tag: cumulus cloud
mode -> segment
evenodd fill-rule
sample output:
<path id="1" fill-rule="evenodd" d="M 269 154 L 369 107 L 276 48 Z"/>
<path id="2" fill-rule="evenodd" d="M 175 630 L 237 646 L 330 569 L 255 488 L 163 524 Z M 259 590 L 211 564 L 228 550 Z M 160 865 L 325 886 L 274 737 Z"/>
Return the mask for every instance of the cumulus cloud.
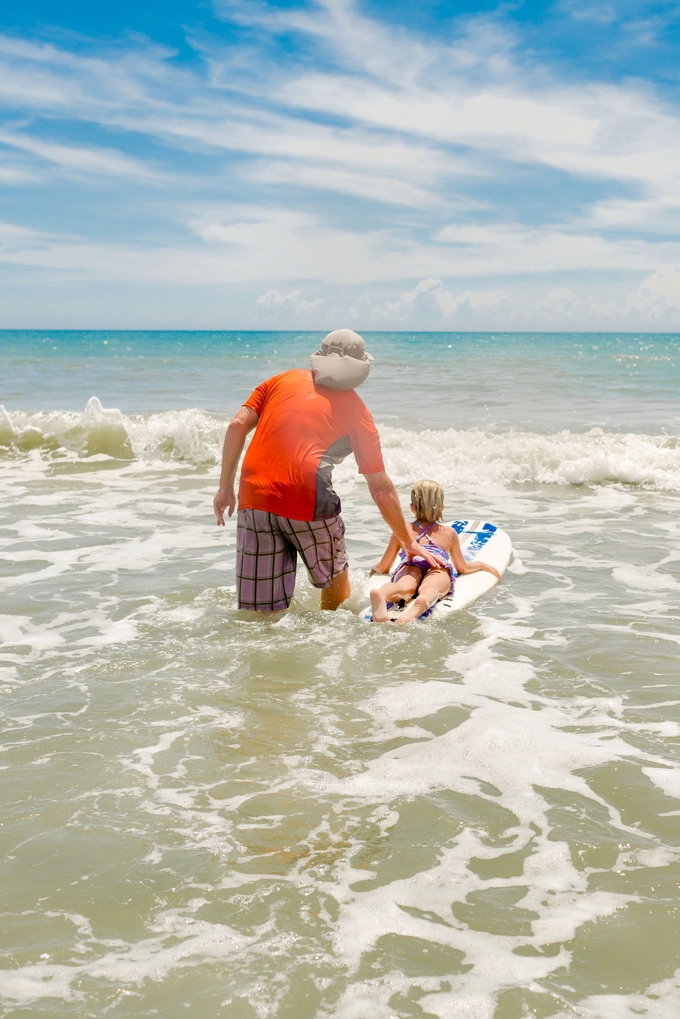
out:
<path id="1" fill-rule="evenodd" d="M 552 290 L 544 300 L 539 305 L 539 309 L 557 316 L 561 318 L 572 316 L 578 304 L 578 297 L 569 287 L 561 287 Z"/>
<path id="2" fill-rule="evenodd" d="M 680 308 L 680 271 L 671 267 L 659 268 L 659 269 L 647 279 L 642 282 L 635 292 L 628 295 L 628 307 L 654 320 L 665 318 L 669 312 L 677 312 Z"/>
<path id="3" fill-rule="evenodd" d="M 281 307 L 285 306 L 299 313 L 309 311 L 324 303 L 323 298 L 317 298 L 311 301 L 307 301 L 303 299 L 300 291 L 296 289 L 282 295 L 278 289 L 268 291 L 256 299 L 256 304 L 261 305 L 267 309 Z"/>
<path id="4" fill-rule="evenodd" d="M 486 310 L 499 306 L 506 300 L 506 295 L 502 290 L 473 292 L 469 289 L 455 296 L 446 288 L 440 279 L 428 278 L 422 280 L 410 291 L 401 294 L 400 298 L 393 302 L 387 302 L 383 308 L 370 306 L 373 315 L 398 323 L 407 321 L 424 306 L 430 311 L 436 311 L 441 321 L 450 319 L 465 307 L 473 311 Z M 367 307 L 365 298 L 363 308 Z M 358 305 L 355 317 L 358 317 Z"/>

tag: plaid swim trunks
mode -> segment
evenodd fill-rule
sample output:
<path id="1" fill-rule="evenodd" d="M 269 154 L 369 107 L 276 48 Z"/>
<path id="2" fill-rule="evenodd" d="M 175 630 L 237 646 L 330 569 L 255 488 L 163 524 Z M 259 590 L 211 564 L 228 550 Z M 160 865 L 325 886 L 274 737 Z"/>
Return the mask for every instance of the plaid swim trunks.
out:
<path id="1" fill-rule="evenodd" d="M 239 608 L 260 611 L 278 611 L 288 608 L 293 595 L 298 554 L 302 557 L 313 585 L 318 588 L 329 588 L 333 579 L 349 567 L 344 538 L 344 523 L 339 515 L 330 518 L 310 521 L 292 520 L 266 511 L 242 508 L 238 512 L 236 575 Z"/>

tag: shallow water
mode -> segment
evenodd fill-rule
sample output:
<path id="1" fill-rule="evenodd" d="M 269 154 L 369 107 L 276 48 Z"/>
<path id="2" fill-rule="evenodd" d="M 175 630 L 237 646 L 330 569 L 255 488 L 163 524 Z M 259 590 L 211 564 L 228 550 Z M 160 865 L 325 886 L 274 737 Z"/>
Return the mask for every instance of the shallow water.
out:
<path id="1" fill-rule="evenodd" d="M 302 359 L 320 337 L 43 334 L 2 336 L 4 418 L 0 423 L 2 615 L 4 921 L 0 986 L 5 1015 L 386 1019 L 390 1017 L 676 1017 L 680 1004 L 680 805 L 678 659 L 679 550 L 678 337 L 375 336 L 370 345 L 379 357 L 363 394 L 380 425 L 387 466 L 405 497 L 413 480 L 428 474 L 445 484 L 451 515 L 479 514 L 510 531 L 516 554 L 502 585 L 465 613 L 402 630 L 366 626 L 353 613 L 320 614 L 317 596 L 301 577 L 294 611 L 276 621 L 252 621 L 236 611 L 233 583 L 234 525 L 218 531 L 209 515 L 225 419 L 263 376 Z M 352 462 L 335 471 L 348 530 L 355 608 L 387 535 Z"/>

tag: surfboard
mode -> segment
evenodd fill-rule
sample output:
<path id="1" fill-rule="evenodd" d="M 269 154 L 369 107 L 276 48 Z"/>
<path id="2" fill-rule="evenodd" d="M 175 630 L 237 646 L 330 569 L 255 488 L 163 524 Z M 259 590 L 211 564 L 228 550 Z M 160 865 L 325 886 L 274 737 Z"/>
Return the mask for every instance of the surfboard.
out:
<path id="1" fill-rule="evenodd" d="M 462 552 L 466 562 L 480 561 L 495 567 L 502 576 L 509 564 L 512 553 L 512 544 L 509 535 L 492 523 L 477 519 L 455 520 L 449 524 L 458 534 Z M 429 617 L 441 617 L 465 608 L 486 593 L 498 583 L 497 578 L 484 570 L 471 574 L 457 575 L 453 593 L 441 600 L 419 619 L 423 620 Z M 368 590 L 382 586 L 390 580 L 389 575 L 374 575 L 369 581 Z M 360 609 L 358 614 L 368 621 L 372 621 L 370 602 Z M 390 617 L 396 619 L 404 607 L 395 605 L 390 608 Z"/>

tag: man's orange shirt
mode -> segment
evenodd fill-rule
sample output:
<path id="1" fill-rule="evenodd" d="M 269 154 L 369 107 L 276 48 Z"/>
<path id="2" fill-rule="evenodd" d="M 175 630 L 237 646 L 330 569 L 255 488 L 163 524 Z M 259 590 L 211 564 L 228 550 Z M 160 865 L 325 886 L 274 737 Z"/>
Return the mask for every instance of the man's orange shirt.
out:
<path id="1" fill-rule="evenodd" d="M 360 473 L 367 474 L 383 471 L 384 467 L 378 434 L 369 411 L 354 390 L 339 392 L 315 384 L 310 370 L 291 370 L 271 378 L 257 387 L 245 403 L 260 418 L 242 464 L 239 494 L 239 508 L 264 510 L 291 519 L 308 521 L 330 517 L 340 512 L 340 501 L 332 486 L 332 468 L 350 453 L 354 453 Z"/>

